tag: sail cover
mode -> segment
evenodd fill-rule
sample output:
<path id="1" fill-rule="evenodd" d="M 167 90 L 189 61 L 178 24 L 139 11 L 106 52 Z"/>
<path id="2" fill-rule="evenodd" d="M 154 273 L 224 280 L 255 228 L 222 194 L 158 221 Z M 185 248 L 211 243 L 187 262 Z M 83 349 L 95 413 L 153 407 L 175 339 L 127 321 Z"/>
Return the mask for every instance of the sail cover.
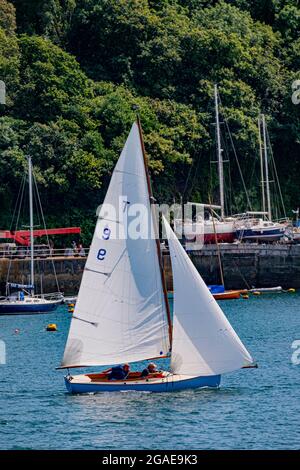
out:
<path id="1" fill-rule="evenodd" d="M 134 123 L 120 157 L 114 170 L 107 193 L 99 214 L 93 239 L 85 268 L 61 367 L 101 365 L 109 365 L 142 360 L 163 356 L 169 352 L 167 316 L 155 239 L 149 236 L 150 232 L 154 233 L 145 168 L 138 125 Z"/>
<path id="2" fill-rule="evenodd" d="M 178 240 L 167 221 L 164 219 L 170 251 L 173 275 L 174 301 L 172 358 L 171 363 L 172 372 L 184 375 L 216 375 L 232 371 L 254 362 L 215 300 L 198 272 Z"/>

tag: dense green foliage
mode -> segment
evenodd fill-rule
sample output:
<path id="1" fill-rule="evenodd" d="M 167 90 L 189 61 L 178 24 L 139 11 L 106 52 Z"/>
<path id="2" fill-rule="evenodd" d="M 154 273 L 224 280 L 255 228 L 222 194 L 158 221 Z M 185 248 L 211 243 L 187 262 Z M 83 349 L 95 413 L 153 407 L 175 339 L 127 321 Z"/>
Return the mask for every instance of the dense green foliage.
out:
<path id="1" fill-rule="evenodd" d="M 24 170 L 26 153 L 32 155 L 47 218 L 51 225 L 80 224 L 89 238 L 96 208 L 102 199 L 113 167 L 135 117 L 132 105 L 139 105 L 155 195 L 160 202 L 171 202 L 182 194 L 186 198 L 207 201 L 210 194 L 218 202 L 216 168 L 211 163 L 214 147 L 213 85 L 218 82 L 222 104 L 222 114 L 229 124 L 239 160 L 254 208 L 259 208 L 258 139 L 257 118 L 261 110 L 267 115 L 274 154 L 288 211 L 300 205 L 300 105 L 294 105 L 291 100 L 293 80 L 300 79 L 300 4 L 294 0 L 27 0 L 0 0 L 0 78 L 7 84 L 7 104 L 0 109 L 0 226 L 9 226 L 10 217 Z M 245 210 L 246 200 L 234 157 L 229 153 L 230 164 L 226 169 L 227 202 L 228 212 Z"/>

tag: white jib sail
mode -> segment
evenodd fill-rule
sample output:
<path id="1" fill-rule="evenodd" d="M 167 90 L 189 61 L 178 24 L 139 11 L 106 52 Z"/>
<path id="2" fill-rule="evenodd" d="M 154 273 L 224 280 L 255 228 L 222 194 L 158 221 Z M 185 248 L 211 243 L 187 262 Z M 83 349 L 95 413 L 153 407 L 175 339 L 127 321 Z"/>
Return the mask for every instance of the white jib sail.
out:
<path id="1" fill-rule="evenodd" d="M 62 367 L 73 366 L 110 365 L 142 360 L 163 356 L 169 352 L 168 325 L 155 238 L 149 238 L 149 226 L 153 234 L 153 222 L 150 206 L 146 175 L 138 126 L 134 123 L 120 157 L 115 167 L 107 193 L 99 215 L 93 239 L 85 268 L 62 362 Z M 140 238 L 126 236 L 126 225 L 128 221 L 144 232 Z M 138 222 L 129 216 L 140 212 Z"/>
<path id="2" fill-rule="evenodd" d="M 178 240 L 167 221 L 164 219 L 168 240 L 172 265 L 174 297 L 173 330 L 173 339 L 171 368 L 173 373 L 185 375 L 200 376 L 216 375 L 232 371 L 253 363 L 252 357 L 244 346 L 215 300 L 195 267 Z"/>

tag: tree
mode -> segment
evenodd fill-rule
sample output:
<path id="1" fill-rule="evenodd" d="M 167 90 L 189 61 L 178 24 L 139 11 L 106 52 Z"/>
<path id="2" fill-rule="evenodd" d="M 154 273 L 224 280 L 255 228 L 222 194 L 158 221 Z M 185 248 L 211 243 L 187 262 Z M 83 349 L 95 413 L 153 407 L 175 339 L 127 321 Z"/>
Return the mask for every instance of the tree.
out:
<path id="1" fill-rule="evenodd" d="M 10 3 L 6 0 L 0 0 L 0 28 L 1 28 L 8 34 L 14 34 L 15 32 L 16 26 L 16 22 L 15 9 L 11 3 Z"/>
<path id="2" fill-rule="evenodd" d="M 67 117 L 69 113 L 73 112 L 73 107 L 79 107 L 83 100 L 89 93 L 89 86 L 87 78 L 80 68 L 74 57 L 63 51 L 49 40 L 39 37 L 22 35 L 19 40 L 19 45 L 21 54 L 20 67 L 20 86 L 15 108 L 16 115 L 32 121 L 46 122 L 60 116 Z"/>

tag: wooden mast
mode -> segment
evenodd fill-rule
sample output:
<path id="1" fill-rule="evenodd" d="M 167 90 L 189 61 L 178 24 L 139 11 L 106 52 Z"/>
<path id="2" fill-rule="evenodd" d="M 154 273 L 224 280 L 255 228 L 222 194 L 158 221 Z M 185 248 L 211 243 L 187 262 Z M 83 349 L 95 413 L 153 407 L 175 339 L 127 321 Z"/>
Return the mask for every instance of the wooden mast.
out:
<path id="1" fill-rule="evenodd" d="M 167 294 L 166 284 L 165 279 L 164 272 L 162 264 L 162 259 L 159 239 L 156 221 L 155 215 L 153 218 L 156 245 L 162 283 L 164 299 L 166 308 L 168 323 L 168 329 L 170 345 L 170 351 L 172 348 L 172 326 L 170 310 Z M 154 200 L 152 191 L 150 178 L 148 170 L 148 163 L 146 154 L 145 149 L 143 135 L 139 115 L 137 112 L 137 123 L 139 131 L 140 138 L 143 156 L 145 170 L 149 197 L 151 210 L 152 210 L 152 205 Z"/>

